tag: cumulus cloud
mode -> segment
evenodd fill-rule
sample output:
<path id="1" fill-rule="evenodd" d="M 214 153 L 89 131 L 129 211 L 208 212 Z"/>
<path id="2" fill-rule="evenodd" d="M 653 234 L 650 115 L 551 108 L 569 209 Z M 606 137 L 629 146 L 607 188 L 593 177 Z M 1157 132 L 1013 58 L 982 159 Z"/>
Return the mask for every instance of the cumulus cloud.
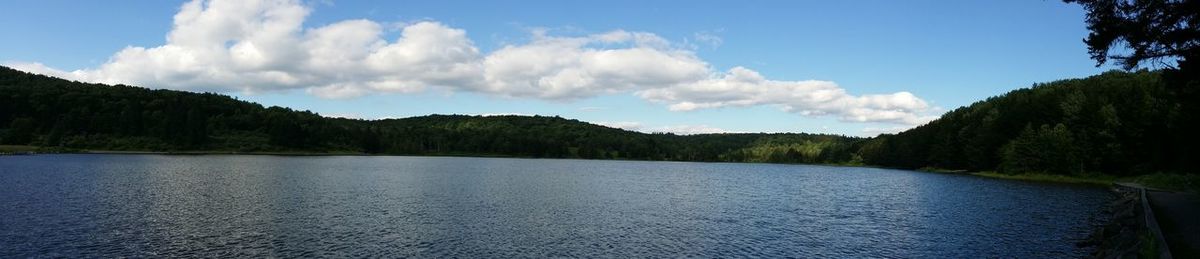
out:
<path id="1" fill-rule="evenodd" d="M 886 134 L 897 133 L 908 129 L 910 127 L 902 126 L 894 126 L 890 127 L 867 127 L 862 129 L 862 133 L 867 136 L 876 136 L 882 134 Z"/>
<path id="2" fill-rule="evenodd" d="M 719 128 L 713 127 L 706 125 L 674 125 L 670 126 L 655 127 L 646 131 L 651 132 L 674 133 L 681 135 L 708 134 L 717 133 L 734 133 L 734 132 Z"/>
<path id="3" fill-rule="evenodd" d="M 509 45 L 490 53 L 483 61 L 485 83 L 471 90 L 515 97 L 531 97 L 547 99 L 574 99 L 651 87 L 664 87 L 679 82 L 699 79 L 707 75 L 709 66 L 691 52 L 666 48 L 666 41 L 653 34 L 619 31 L 580 37 L 549 37 L 537 34 L 532 42 L 522 45 Z M 622 44 L 616 48 L 605 48 L 596 44 Z"/>
<path id="4" fill-rule="evenodd" d="M 309 28 L 303 24 L 313 9 L 296 0 L 194 0 L 181 6 L 164 45 L 152 47 L 129 46 L 119 51 L 98 67 L 71 71 L 58 70 L 38 63 L 9 63 L 17 69 L 82 81 L 201 91 L 258 93 L 285 90 L 301 90 L 321 98 L 351 98 L 381 92 L 412 93 L 432 88 L 480 93 L 505 97 L 568 101 L 608 94 L 631 93 L 650 101 L 666 104 L 669 110 L 684 111 L 713 108 L 771 105 L 786 111 L 812 116 L 834 116 L 850 122 L 887 122 L 914 126 L 929 119 L 930 104 L 908 92 L 854 96 L 831 81 L 780 81 L 767 79 L 755 71 L 738 66 L 722 73 L 700 58 L 685 44 L 677 44 L 652 33 L 620 30 L 581 36 L 566 37 L 549 35 L 543 30 L 533 32 L 529 42 L 505 45 L 487 54 L 480 51 L 464 31 L 432 20 L 402 24 L 398 38 L 386 39 L 384 33 L 392 26 L 369 20 L 346 20 Z M 694 40 L 715 46 L 721 44 L 721 39 L 709 33 L 694 34 Z M 718 129 L 700 127 L 682 131 L 711 132 Z"/>
<path id="5" fill-rule="evenodd" d="M 643 124 L 639 122 L 621 121 L 618 122 L 597 122 L 596 124 L 612 128 L 616 128 L 628 130 L 633 131 L 639 131 L 643 128 Z"/>
<path id="6" fill-rule="evenodd" d="M 399 92 L 416 92 L 432 85 L 467 85 L 480 78 L 480 52 L 467 37 L 465 31 L 434 22 L 418 22 L 403 27 L 400 37 L 393 41 L 383 40 L 383 26 L 376 22 L 367 20 L 347 20 L 319 27 L 306 29 L 301 26 L 311 10 L 296 1 L 286 0 L 239 1 L 196 1 L 185 4 L 174 18 L 174 25 L 164 45 L 156 47 L 127 47 L 114 55 L 101 67 L 64 72 L 36 64 L 17 64 L 17 68 L 83 81 L 131 84 L 155 87 L 193 90 L 259 92 L 289 89 L 305 89 L 308 93 L 327 98 L 349 98 L 380 91 Z"/>
<path id="7" fill-rule="evenodd" d="M 321 114 L 321 116 L 328 118 L 335 118 L 354 119 L 365 119 L 363 116 L 357 113 L 331 113 L 329 114 Z"/>
<path id="8" fill-rule="evenodd" d="M 853 96 L 835 83 L 827 81 L 782 81 L 768 80 L 755 71 L 741 67 L 736 67 L 726 72 L 708 79 L 678 84 L 668 87 L 643 90 L 635 94 L 648 100 L 669 104 L 668 109 L 675 111 L 689 111 L 709 108 L 775 105 L 786 111 L 807 115 L 835 115 L 844 121 L 861 122 L 888 122 L 911 125 L 926 122 L 932 118 L 921 113 L 930 110 L 929 104 L 909 92 L 900 92 L 889 94 Z"/>
<path id="9" fill-rule="evenodd" d="M 289 1 L 218 1 L 208 2 L 194 1 L 183 5 L 174 18 L 174 27 L 167 37 L 167 45 L 149 48 L 129 46 L 118 52 L 99 68 L 51 73 L 83 81 L 133 84 L 157 87 L 219 91 L 265 91 L 306 86 L 316 80 L 302 73 L 296 73 L 298 60 L 305 60 L 303 49 L 296 44 L 301 25 L 311 10 Z"/>
<path id="10" fill-rule="evenodd" d="M 724 129 L 713 127 L 706 125 L 675 125 L 651 127 L 647 127 L 642 122 L 624 121 L 620 121 L 616 122 L 598 122 L 594 123 L 597 124 L 613 128 L 618 128 L 632 131 L 636 131 L 648 133 L 672 133 L 682 135 L 704 134 L 717 133 L 733 133 L 733 131 L 729 131 Z"/>
<path id="11" fill-rule="evenodd" d="M 480 116 L 488 117 L 501 116 L 522 116 L 529 117 L 536 116 L 532 114 L 522 113 L 513 113 L 509 112 L 511 113 L 488 113 L 480 114 Z"/>

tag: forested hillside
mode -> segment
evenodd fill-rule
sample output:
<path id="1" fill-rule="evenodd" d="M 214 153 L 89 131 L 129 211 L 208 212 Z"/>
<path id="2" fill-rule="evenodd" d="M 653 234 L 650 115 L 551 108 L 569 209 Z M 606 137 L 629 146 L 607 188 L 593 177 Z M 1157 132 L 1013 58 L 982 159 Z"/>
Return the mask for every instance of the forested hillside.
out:
<path id="1" fill-rule="evenodd" d="M 0 144 L 41 146 L 51 148 L 97 150 L 263 152 L 328 152 L 417 155 L 467 155 L 572 158 L 795 163 L 861 164 L 901 168 L 935 168 L 1011 172 L 1037 172 L 1059 174 L 1100 173 L 1122 175 L 1158 172 L 1195 172 L 1196 159 L 1194 106 L 1181 87 L 1173 87 L 1164 71 L 1110 72 L 1083 79 L 1062 80 L 1017 90 L 948 112 L 941 118 L 908 131 L 867 138 L 812 134 L 771 134 L 757 133 L 681 135 L 626 131 L 558 117 L 436 115 L 374 121 L 323 117 L 311 112 L 264 106 L 217 94 L 80 83 L 0 67 Z"/>
<path id="2" fill-rule="evenodd" d="M 1172 71 L 1148 72 L 1127 72 L 1113 71 L 1086 78 L 1056 81 L 1017 90 L 948 112 L 935 121 L 895 135 L 882 135 L 866 142 L 859 153 L 867 164 L 906 168 L 929 167 L 974 170 L 997 170 L 1003 172 L 1038 172 L 1064 174 L 1095 173 L 1125 175 L 1167 171 L 1194 172 L 1197 156 L 1195 147 L 1194 114 L 1188 109 L 1194 109 L 1176 84 L 1164 80 L 1164 74 Z"/>
<path id="3" fill-rule="evenodd" d="M 841 163 L 850 161 L 854 145 L 862 138 L 808 134 L 713 134 L 682 136 L 671 134 L 648 134 L 612 128 L 557 117 L 436 115 L 373 121 L 323 117 L 311 112 L 278 107 L 267 107 L 218 94 L 149 89 L 129 86 L 79 83 L 0 67 L 0 144 L 96 150 L 266 152 L 336 152 L 419 155 L 472 155 L 567 158 L 806 163 Z"/>

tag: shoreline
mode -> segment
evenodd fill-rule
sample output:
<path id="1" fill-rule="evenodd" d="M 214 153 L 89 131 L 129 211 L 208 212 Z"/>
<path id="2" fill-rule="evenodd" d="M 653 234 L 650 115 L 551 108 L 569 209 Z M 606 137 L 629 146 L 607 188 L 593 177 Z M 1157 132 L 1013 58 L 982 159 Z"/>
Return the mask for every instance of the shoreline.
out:
<path id="1" fill-rule="evenodd" d="M 983 172 L 970 172 L 966 174 L 982 177 L 998 179 L 1026 181 L 1032 182 L 1053 183 L 1075 184 L 1105 186 L 1111 186 L 1118 182 L 1118 178 L 1114 176 L 1103 175 L 1083 176 L 1060 175 L 1037 173 L 1006 174 L 988 171 Z"/>
<path id="2" fill-rule="evenodd" d="M 249 152 L 209 150 L 172 151 L 121 150 L 103 150 L 57 149 L 34 146 L 0 145 L 0 156 L 48 154 L 113 154 L 136 155 L 255 155 L 278 156 L 396 156 L 419 157 L 471 157 L 496 158 L 607 160 L 620 161 L 659 161 L 721 163 L 793 164 L 789 163 L 710 161 L 648 160 L 616 159 L 560 158 L 556 158 L 486 154 L 375 154 L 347 151 L 314 152 L 310 151 L 253 151 Z M 1118 182 L 1127 182 L 1138 183 L 1154 189 L 1185 192 L 1200 192 L 1200 187 L 1190 186 L 1180 186 L 1175 183 L 1180 175 L 1161 173 L 1149 174 L 1127 177 L 1119 177 L 1107 175 L 1064 175 L 1037 173 L 1004 174 L 992 171 L 981 172 L 927 167 L 916 169 L 907 169 L 919 172 L 945 174 L 966 175 L 986 178 L 1044 183 L 1072 184 L 1098 186 L 1111 186 Z M 862 164 L 801 164 L 807 165 L 851 167 L 888 168 Z"/>
<path id="3" fill-rule="evenodd" d="M 113 150 L 91 149 L 57 148 L 25 145 L 0 145 L 0 155 L 23 155 L 46 154 L 123 154 L 138 155 L 142 154 L 151 155 L 264 155 L 287 156 L 376 156 L 385 154 L 371 154 L 359 152 L 347 151 L 325 151 L 321 152 L 307 151 L 252 151 L 214 150 L 191 150 L 169 151 L 137 150 Z"/>
<path id="4" fill-rule="evenodd" d="M 1039 173 L 1028 173 L 1006 174 L 993 171 L 980 171 L 956 170 L 926 167 L 914 170 L 922 172 L 944 174 L 967 175 L 986 178 L 1022 181 L 1030 182 L 1072 184 L 1102 186 L 1110 186 L 1119 181 L 1118 177 L 1106 175 L 1085 175 L 1081 176 L 1075 175 L 1063 175 Z"/>
<path id="5" fill-rule="evenodd" d="M 145 154 L 168 155 L 262 155 L 285 156 L 372 156 L 372 154 L 349 152 L 300 152 L 278 151 L 259 151 L 249 152 L 227 151 L 133 151 L 111 150 L 83 150 L 79 151 L 57 152 L 60 154 Z"/>

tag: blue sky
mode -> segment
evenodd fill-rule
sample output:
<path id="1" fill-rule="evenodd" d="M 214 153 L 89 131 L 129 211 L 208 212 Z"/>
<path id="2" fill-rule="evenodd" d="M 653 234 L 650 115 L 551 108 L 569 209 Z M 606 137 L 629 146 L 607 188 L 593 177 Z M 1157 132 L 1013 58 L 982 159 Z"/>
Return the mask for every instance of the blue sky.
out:
<path id="1" fill-rule="evenodd" d="M 1081 40 L 1087 33 L 1082 8 L 1056 1 L 516 1 L 343 1 L 277 2 L 227 10 L 257 9 L 253 14 L 235 14 L 216 7 L 218 3 L 199 2 L 196 9 L 211 19 L 241 19 L 242 24 L 269 24 L 271 11 L 296 10 L 300 24 L 279 34 L 259 33 L 271 29 L 246 29 L 231 38 L 187 36 L 173 42 L 168 34 L 219 34 L 228 28 L 201 22 L 183 29 L 173 19 L 186 2 L 164 1 L 0 1 L 0 27 L 8 36 L 0 42 L 0 62 L 20 69 L 88 81 L 132 84 L 149 87 L 221 92 L 266 105 L 277 105 L 335 116 L 367 118 L 405 117 L 429 114 L 528 114 L 555 115 L 644 131 L 705 132 L 811 132 L 864 135 L 907 128 L 952 109 L 1037 82 L 1092 75 L 1114 67 L 1094 67 Z M 342 30 L 378 28 L 379 33 L 363 51 L 378 53 L 410 31 L 412 41 L 464 48 L 401 48 L 384 65 L 366 65 L 371 58 L 347 61 L 379 72 L 363 74 L 352 70 L 313 76 L 316 59 L 313 32 L 323 28 Z M 193 63 L 169 70 L 160 67 L 179 55 L 153 50 L 164 45 L 195 46 L 203 40 L 220 41 L 226 48 L 213 53 L 237 55 L 238 42 L 251 42 L 268 56 L 268 60 L 248 65 L 230 65 L 237 57 Z M 507 50 L 539 50 L 567 48 L 564 64 L 537 75 L 523 75 L 521 67 L 502 64 L 541 66 L 535 55 L 501 55 Z M 131 47 L 146 50 L 120 59 L 115 55 Z M 473 67 L 441 76 L 429 76 L 450 67 Z M 247 77 L 273 71 L 289 78 Z M 272 54 L 273 49 L 295 49 L 296 55 Z M 457 31 L 468 41 L 433 41 L 454 39 Z M 205 74 L 187 66 L 210 67 Z M 612 42 L 601 36 L 621 36 Z"/>

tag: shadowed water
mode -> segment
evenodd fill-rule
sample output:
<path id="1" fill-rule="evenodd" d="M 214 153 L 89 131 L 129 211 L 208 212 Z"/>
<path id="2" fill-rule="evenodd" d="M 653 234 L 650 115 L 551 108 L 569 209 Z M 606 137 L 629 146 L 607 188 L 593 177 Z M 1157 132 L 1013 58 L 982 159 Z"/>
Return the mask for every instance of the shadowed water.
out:
<path id="1" fill-rule="evenodd" d="M 866 168 L 793 165 L 428 157 L 329 157 L 106 155 L 0 156 L 0 257 L 157 257 L 296 256 L 521 257 L 940 257 L 1077 257 L 1087 253 L 1073 244 L 1086 237 L 1110 197 L 1103 189 L 997 180 L 967 176 Z"/>

